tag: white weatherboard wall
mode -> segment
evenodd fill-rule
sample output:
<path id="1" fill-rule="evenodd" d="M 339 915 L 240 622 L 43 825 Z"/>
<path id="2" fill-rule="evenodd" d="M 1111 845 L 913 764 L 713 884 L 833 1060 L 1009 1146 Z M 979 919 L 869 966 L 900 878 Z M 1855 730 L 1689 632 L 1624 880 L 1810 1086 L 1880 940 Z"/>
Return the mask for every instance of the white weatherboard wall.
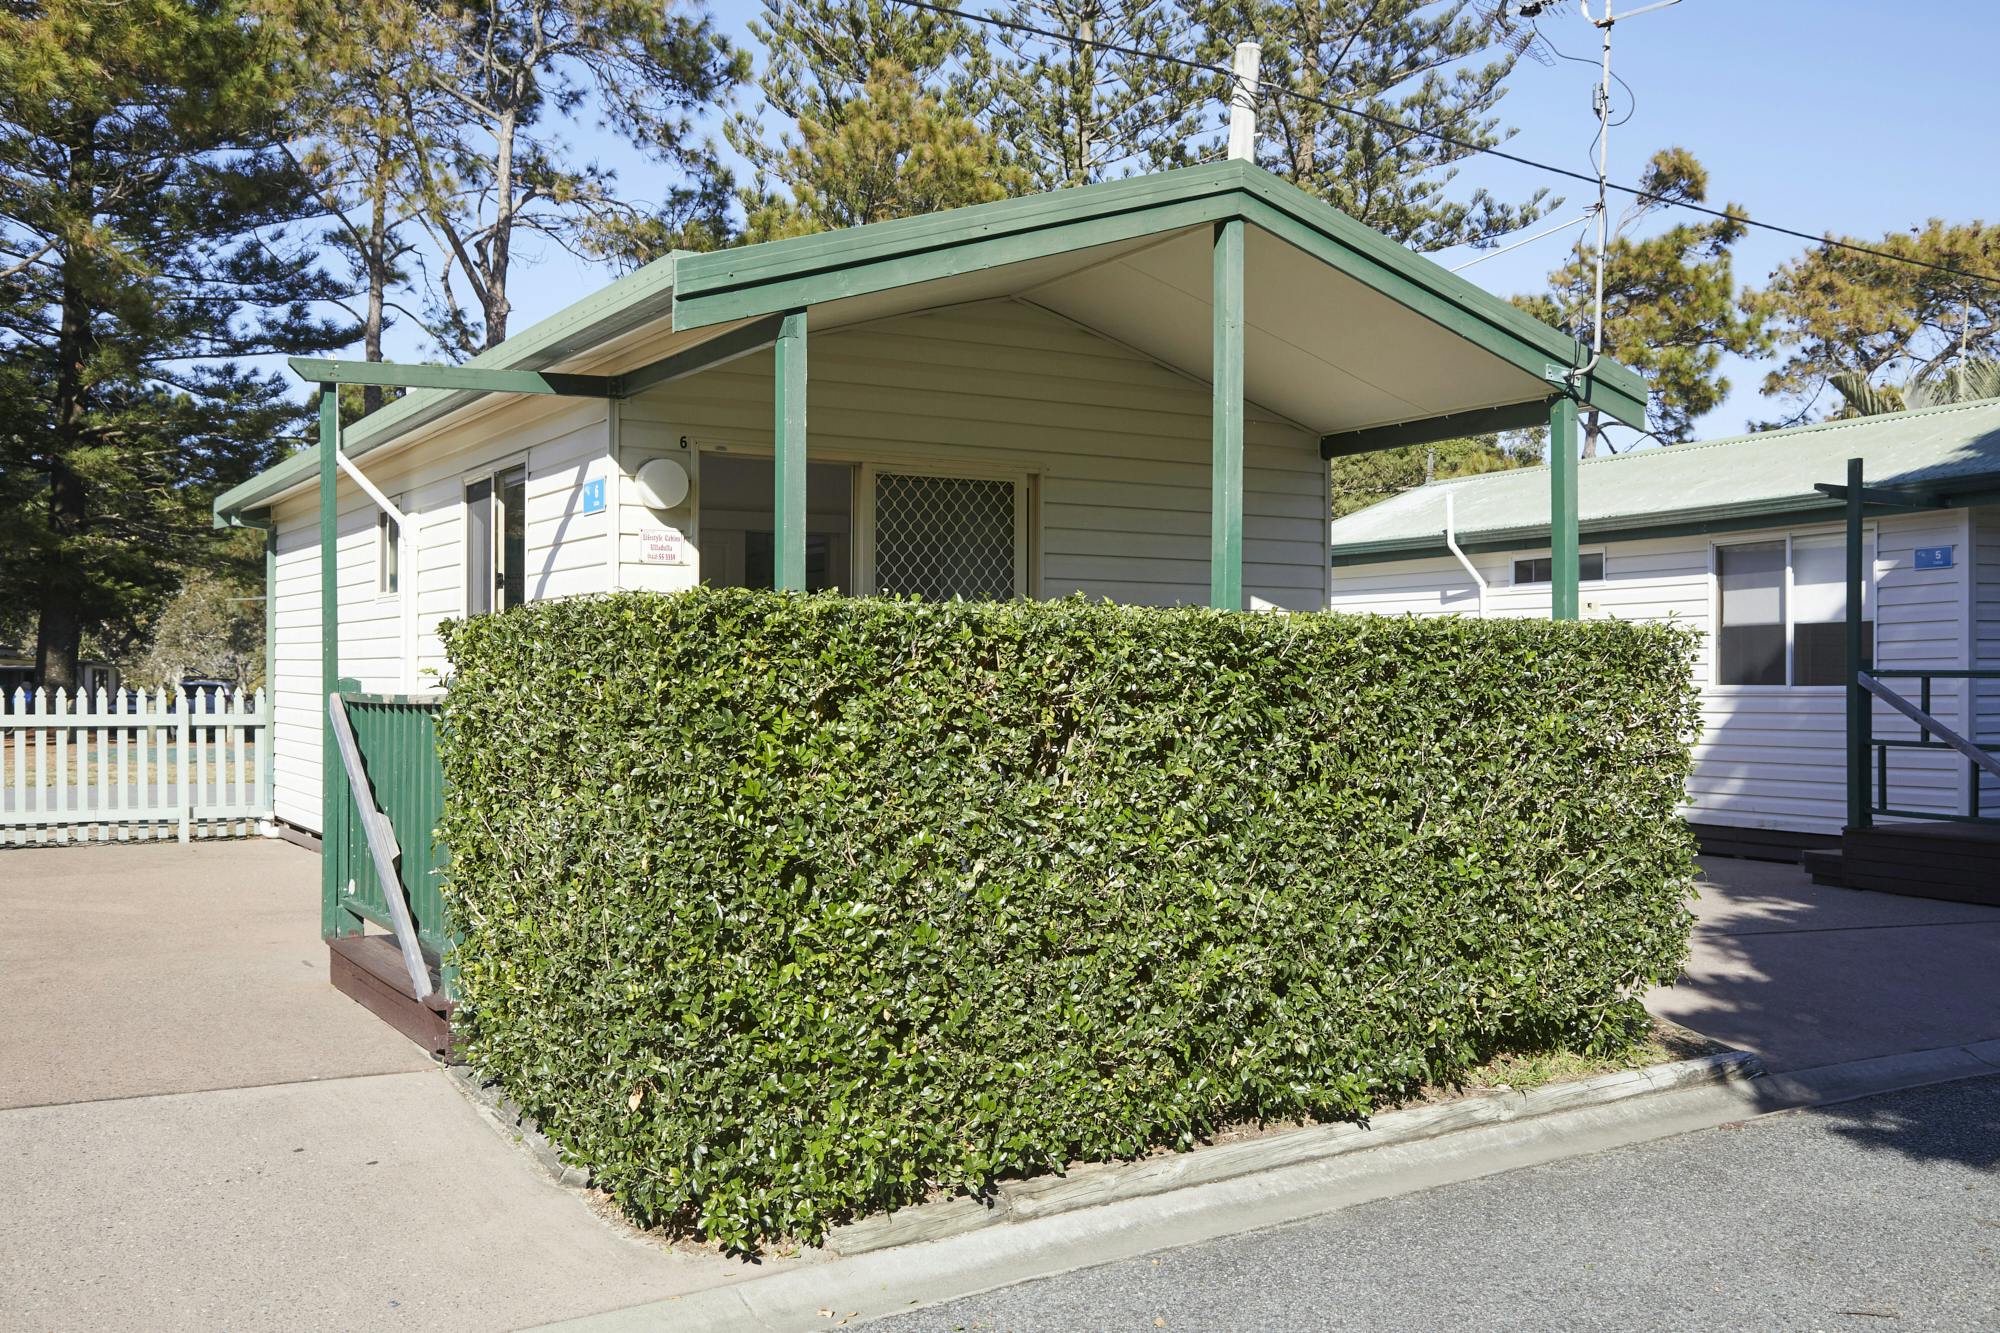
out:
<path id="1" fill-rule="evenodd" d="M 808 456 L 813 459 L 1017 475 L 1032 481 L 1031 594 L 1049 598 L 1074 592 L 1142 604 L 1204 603 L 1209 593 L 1210 388 L 1025 301 L 995 300 L 808 335 Z M 763 352 L 621 404 L 618 457 L 628 476 L 652 456 L 678 456 L 695 478 L 689 501 L 670 514 L 642 508 L 627 483 L 622 504 L 623 585 L 675 589 L 700 581 L 698 513 L 701 453 L 721 449 L 768 455 L 772 439 L 772 357 Z M 1327 581 L 1327 475 L 1312 434 L 1250 404 L 1245 413 L 1245 597 L 1252 603 L 1305 611 L 1323 608 Z M 637 557 L 640 528 L 672 525 L 689 536 L 690 562 L 680 567 L 640 564 Z"/>
<path id="2" fill-rule="evenodd" d="M 361 456 L 357 464 L 407 515 L 398 595 L 377 595 L 376 507 L 345 478 L 339 488 L 337 533 L 340 610 L 340 671 L 371 692 L 434 690 L 446 666 L 436 628 L 441 620 L 463 614 L 465 603 L 463 486 L 470 479 L 516 464 L 526 466 L 527 597 L 534 599 L 601 591 L 609 584 L 608 511 L 581 513 L 581 483 L 610 473 L 607 404 L 580 400 L 518 400 L 514 410 L 481 418 L 404 448 Z M 309 492 L 276 506 L 277 573 L 275 691 L 275 801 L 278 818 L 313 831 L 321 825 L 319 766 L 321 732 L 318 501 Z"/>
<path id="3" fill-rule="evenodd" d="M 809 334 L 808 457 L 1017 477 L 1028 483 L 1030 593 L 1051 598 L 1074 592 L 1143 604 L 1204 603 L 1208 597 L 1210 388 L 1026 301 L 997 300 Z M 341 671 L 375 692 L 434 688 L 445 665 L 435 626 L 464 610 L 464 484 L 470 478 L 521 462 L 528 468 L 528 597 L 532 600 L 623 587 L 675 591 L 701 581 L 700 472 L 704 451 L 768 456 L 772 439 L 772 358 L 768 352 L 725 364 L 619 404 L 517 398 L 473 421 L 362 457 L 358 464 L 409 516 L 399 597 L 376 597 L 374 507 L 348 482 L 340 485 Z M 1245 409 L 1245 594 L 1251 605 L 1310 611 L 1324 607 L 1328 575 L 1327 476 L 1313 433 L 1249 404 Z M 280 819 L 319 829 L 320 687 L 317 500 L 309 492 L 277 505 L 276 801 Z M 694 481 L 687 502 L 670 512 L 642 505 L 632 475 L 655 456 L 680 459 Z M 687 539 L 683 564 L 648 564 L 640 559 L 643 532 L 672 527 Z M 605 513 L 580 513 L 582 483 L 601 476 L 612 482 Z"/>
<path id="4" fill-rule="evenodd" d="M 1583 551 L 1604 551 L 1606 578 L 1580 588 L 1586 616 L 1680 623 L 1702 632 L 1696 663 L 1704 721 L 1683 813 L 1693 822 L 1816 833 L 1838 833 L 1846 816 L 1844 691 L 1836 687 L 1718 685 L 1708 636 L 1714 617 L 1713 547 L 1720 544 L 1845 533 L 1837 524 L 1614 542 L 1582 542 Z M 1878 664 L 1882 669 L 1973 666 L 1970 608 L 1973 597 L 1972 543 L 1966 511 L 1941 511 L 1873 520 L 1876 549 L 1873 592 Z M 1477 613 L 1473 583 L 1453 558 L 1335 566 L 1330 606 L 1337 611 L 1430 615 Z M 1966 766 L 1955 757 L 1891 753 L 1890 795 L 1897 807 L 1953 813 L 1964 809 Z M 1513 586 L 1513 559 L 1547 553 L 1545 548 L 1472 555 L 1489 586 L 1489 615 L 1546 617 L 1549 612 L 1549 585 Z M 1969 693 L 1960 683 L 1937 683 L 1932 712 L 1955 727 L 1969 724 Z M 1954 545 L 1954 567 L 1946 570 L 1915 570 L 1916 547 Z M 1914 736 L 1914 728 L 1884 705 L 1877 705 L 1875 726 L 1880 735 Z M 2000 586 L 1985 582 L 1996 612 L 1993 643 L 1979 651 L 1983 662 L 1992 662 L 2000 643 Z M 2000 530 L 1991 539 L 2000 566 Z M 1991 705 L 2000 728 L 2000 696 Z"/>

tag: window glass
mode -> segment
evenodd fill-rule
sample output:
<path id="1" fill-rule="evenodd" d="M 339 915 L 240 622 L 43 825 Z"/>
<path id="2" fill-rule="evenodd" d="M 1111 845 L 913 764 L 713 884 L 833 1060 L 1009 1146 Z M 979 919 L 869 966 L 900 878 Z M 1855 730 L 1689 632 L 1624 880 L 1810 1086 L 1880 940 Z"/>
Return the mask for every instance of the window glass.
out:
<path id="1" fill-rule="evenodd" d="M 1720 630 L 1717 637 L 1718 679 L 1724 685 L 1780 685 L 1785 684 L 1784 541 L 1723 546 L 1716 549 L 1720 594 Z"/>
<path id="2" fill-rule="evenodd" d="M 1514 563 L 1513 582 L 1517 585 L 1552 583 L 1552 557 L 1518 558 Z M 1579 553 L 1579 582 L 1603 581 L 1606 557 L 1602 551 Z"/>
<path id="3" fill-rule="evenodd" d="M 525 601 L 526 561 L 525 469 L 516 467 L 496 475 L 494 480 L 502 511 L 499 588 L 503 609 L 519 606 Z"/>
<path id="4" fill-rule="evenodd" d="M 400 529 L 387 513 L 377 510 L 377 556 L 378 594 L 392 595 L 398 592 Z"/>
<path id="5" fill-rule="evenodd" d="M 1843 685 L 1846 668 L 1845 618 L 1846 598 L 1845 538 L 1840 535 L 1794 538 L 1792 546 L 1793 685 Z M 1867 579 L 1863 578 L 1863 666 L 1872 664 L 1873 628 L 1868 601 Z M 1873 566 L 1873 546 L 1863 548 L 1864 570 Z"/>
<path id="6" fill-rule="evenodd" d="M 465 490 L 466 510 L 466 609 L 468 615 L 486 614 L 493 609 L 494 576 L 493 481 L 488 477 L 469 483 Z"/>

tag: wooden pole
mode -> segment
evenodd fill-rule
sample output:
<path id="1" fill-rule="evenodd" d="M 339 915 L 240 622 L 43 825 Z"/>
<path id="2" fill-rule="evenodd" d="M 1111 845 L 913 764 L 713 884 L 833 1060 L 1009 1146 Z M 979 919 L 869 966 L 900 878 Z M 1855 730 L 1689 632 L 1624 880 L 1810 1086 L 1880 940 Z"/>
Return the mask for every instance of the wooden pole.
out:
<path id="1" fill-rule="evenodd" d="M 1863 657 L 1863 601 L 1865 585 L 1863 533 L 1864 463 L 1859 457 L 1847 462 L 1846 489 L 1846 605 L 1845 609 L 1847 828 L 1867 829 L 1873 821 L 1868 786 L 1868 747 L 1872 702 L 1860 679 Z"/>
<path id="2" fill-rule="evenodd" d="M 1212 337 L 1211 578 L 1210 605 L 1220 609 L 1242 610 L 1244 374 L 1244 222 L 1238 217 L 1215 223 L 1212 260 Z"/>
<path id="3" fill-rule="evenodd" d="M 1551 620 L 1576 620 L 1580 616 L 1578 506 L 1578 410 L 1575 400 L 1561 396 L 1552 401 L 1550 408 L 1549 463 L 1551 497 Z"/>
<path id="4" fill-rule="evenodd" d="M 805 591 L 806 508 L 807 313 L 800 309 L 784 316 L 774 348 L 775 383 L 773 577 L 775 589 L 782 591 Z"/>

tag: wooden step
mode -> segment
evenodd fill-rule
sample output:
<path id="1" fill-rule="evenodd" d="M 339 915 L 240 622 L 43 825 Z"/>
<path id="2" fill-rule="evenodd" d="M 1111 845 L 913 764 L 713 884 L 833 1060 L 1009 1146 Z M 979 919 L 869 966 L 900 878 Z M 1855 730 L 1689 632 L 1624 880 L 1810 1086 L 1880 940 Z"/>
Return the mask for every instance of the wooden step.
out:
<path id="1" fill-rule="evenodd" d="M 1813 883 L 1827 886 L 1844 887 L 1842 853 L 1837 849 L 1815 848 L 1802 851 L 1801 863 Z"/>
<path id="2" fill-rule="evenodd" d="M 329 941 L 331 983 L 338 990 L 352 998 L 431 1054 L 448 1059 L 452 1053 L 450 1015 L 453 1005 L 436 989 L 425 1001 L 416 999 L 401 953 L 392 937 L 384 933 L 340 937 Z M 433 988 L 439 983 L 434 964 L 431 976 Z"/>
<path id="3" fill-rule="evenodd" d="M 1840 863 L 1841 881 L 1846 887 L 1963 902 L 2000 905 L 2000 828 L 1988 825 L 1941 823 L 1888 825 L 1844 831 Z"/>

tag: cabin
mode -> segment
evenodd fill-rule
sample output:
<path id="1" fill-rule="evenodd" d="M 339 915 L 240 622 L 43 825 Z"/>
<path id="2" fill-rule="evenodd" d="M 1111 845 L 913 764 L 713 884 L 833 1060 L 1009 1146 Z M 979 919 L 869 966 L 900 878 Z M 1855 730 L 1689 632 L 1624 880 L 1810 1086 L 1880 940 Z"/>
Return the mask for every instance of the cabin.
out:
<path id="1" fill-rule="evenodd" d="M 277 819 L 312 836 L 324 828 L 323 723 L 334 684 L 381 697 L 438 689 L 445 669 L 437 624 L 534 600 L 624 589 L 680 590 L 702 583 L 974 598 L 1093 596 L 1125 602 L 1318 611 L 1329 605 L 1327 438 L 1413 421 L 1573 422 L 1580 406 L 1642 421 L 1643 381 L 1610 361 L 1571 384 L 1569 339 L 1250 163 L 1228 161 L 823 234 L 655 261 L 456 368 L 297 362 L 309 381 L 393 383 L 411 392 L 349 426 L 323 418 L 322 441 L 218 498 L 216 522 L 267 529 Z"/>
<path id="2" fill-rule="evenodd" d="M 1870 493 L 1860 512 L 1862 665 L 1946 727 L 1989 751 L 2000 744 L 2000 401 L 1853 419 L 1584 460 L 1577 469 L 1581 614 L 1676 623 L 1701 632 L 1697 669 L 1705 722 L 1683 811 L 1709 852 L 1796 859 L 1809 849 L 1842 847 L 1844 832 L 1872 824 L 1877 845 L 1899 824 L 1934 824 L 1933 838 L 1984 838 L 2000 813 L 2000 777 L 1878 697 L 1863 701 L 1864 734 L 1849 737 L 1846 633 L 1848 513 L 1840 493 L 1851 458 L 1860 460 Z M 1332 523 L 1332 610 L 1403 615 L 1548 616 L 1550 609 L 1549 481 L 1541 467 L 1444 481 L 1418 487 Z M 1980 867 L 2000 881 L 2000 859 Z M 1854 775 L 1851 753 L 1871 772 Z"/>

